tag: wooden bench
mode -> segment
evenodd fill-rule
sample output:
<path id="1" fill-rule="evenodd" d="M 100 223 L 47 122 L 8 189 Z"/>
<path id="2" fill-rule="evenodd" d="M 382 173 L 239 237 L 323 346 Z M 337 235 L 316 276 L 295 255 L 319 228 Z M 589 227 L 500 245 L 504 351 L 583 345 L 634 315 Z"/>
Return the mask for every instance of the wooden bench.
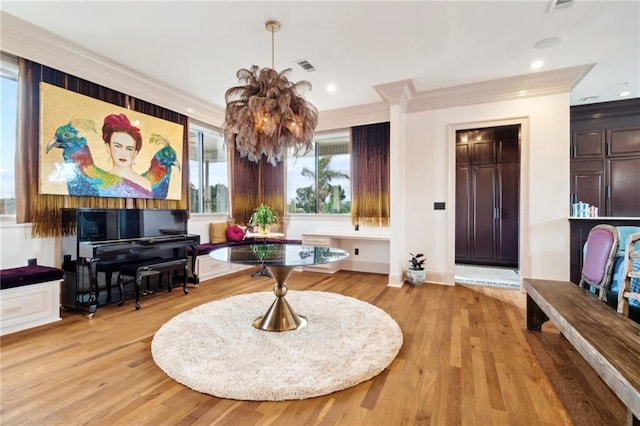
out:
<path id="1" fill-rule="evenodd" d="M 550 320 L 591 366 L 628 408 L 628 425 L 640 425 L 640 324 L 618 313 L 587 290 L 567 281 L 555 281 L 524 278 L 523 282 L 527 293 L 527 330 L 540 331 L 543 323 Z"/>

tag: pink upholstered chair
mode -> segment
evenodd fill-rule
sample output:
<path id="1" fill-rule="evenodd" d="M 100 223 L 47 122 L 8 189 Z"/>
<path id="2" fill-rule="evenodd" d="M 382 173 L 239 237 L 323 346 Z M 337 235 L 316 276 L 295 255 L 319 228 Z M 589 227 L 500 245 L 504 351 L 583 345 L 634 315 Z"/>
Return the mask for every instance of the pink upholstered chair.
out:
<path id="1" fill-rule="evenodd" d="M 614 226 L 600 224 L 591 229 L 587 238 L 586 248 L 580 282 L 580 286 L 584 288 L 593 288 L 597 289 L 598 295 L 601 300 L 606 301 L 606 291 L 611 282 L 613 265 L 614 258 L 618 249 L 619 239 L 618 234 Z"/>

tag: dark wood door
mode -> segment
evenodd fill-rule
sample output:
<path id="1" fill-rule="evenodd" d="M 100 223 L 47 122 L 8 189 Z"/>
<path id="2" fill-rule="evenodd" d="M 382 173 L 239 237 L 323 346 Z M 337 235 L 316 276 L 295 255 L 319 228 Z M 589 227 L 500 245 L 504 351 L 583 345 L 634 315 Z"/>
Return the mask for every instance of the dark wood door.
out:
<path id="1" fill-rule="evenodd" d="M 575 203 L 581 201 L 597 207 L 600 209 L 604 209 L 605 204 L 604 189 L 604 170 L 600 170 L 596 171 L 588 171 L 570 172 L 571 192 L 573 198 L 570 202 Z M 604 210 L 599 212 L 600 214 L 604 215 Z"/>
<path id="2" fill-rule="evenodd" d="M 455 259 L 470 259 L 471 255 L 471 226 L 470 203 L 472 199 L 471 194 L 471 172 L 469 166 L 462 165 L 456 168 L 456 222 L 455 245 Z"/>
<path id="3" fill-rule="evenodd" d="M 458 132 L 456 142 L 456 243 L 455 251 L 456 262 L 489 265 L 518 266 L 519 251 L 519 126 L 504 126 L 495 128 L 477 129 Z"/>
<path id="4" fill-rule="evenodd" d="M 471 260 L 478 262 L 495 262 L 496 233 L 495 207 L 496 193 L 496 166 L 493 164 L 473 167 L 473 214 L 472 255 Z"/>
<path id="5" fill-rule="evenodd" d="M 517 265 L 519 256 L 519 184 L 520 168 L 518 163 L 497 164 L 499 195 L 497 211 L 497 238 L 500 243 L 497 247 L 496 259 L 498 263 L 502 264 Z"/>
<path id="6" fill-rule="evenodd" d="M 608 207 L 607 216 L 616 217 L 640 217 L 640 156 L 636 157 L 629 157 L 613 158 L 607 159 L 608 166 L 607 168 L 609 175 L 607 180 L 609 184 L 608 191 Z"/>

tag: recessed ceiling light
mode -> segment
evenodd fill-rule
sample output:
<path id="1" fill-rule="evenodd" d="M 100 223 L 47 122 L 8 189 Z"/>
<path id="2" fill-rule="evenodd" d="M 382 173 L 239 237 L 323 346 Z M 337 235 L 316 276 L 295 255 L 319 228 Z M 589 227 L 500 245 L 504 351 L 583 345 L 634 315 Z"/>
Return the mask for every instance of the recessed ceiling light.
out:
<path id="1" fill-rule="evenodd" d="M 558 37 L 551 37 L 540 40 L 534 44 L 534 48 L 539 49 L 544 49 L 553 47 L 561 43 L 562 39 Z"/>
<path id="2" fill-rule="evenodd" d="M 332 84 L 328 84 L 326 87 L 327 92 L 332 93 L 336 91 L 336 87 L 335 84 L 331 83 Z"/>
<path id="3" fill-rule="evenodd" d="M 525 96 L 527 93 L 527 91 L 525 90 L 521 90 L 518 92 L 518 96 Z"/>
<path id="4" fill-rule="evenodd" d="M 619 94 L 620 97 L 628 96 L 630 95 L 630 91 L 624 91 L 620 93 Z"/>
<path id="5" fill-rule="evenodd" d="M 544 64 L 545 63 L 541 60 L 537 60 L 531 63 L 531 69 L 540 69 Z"/>

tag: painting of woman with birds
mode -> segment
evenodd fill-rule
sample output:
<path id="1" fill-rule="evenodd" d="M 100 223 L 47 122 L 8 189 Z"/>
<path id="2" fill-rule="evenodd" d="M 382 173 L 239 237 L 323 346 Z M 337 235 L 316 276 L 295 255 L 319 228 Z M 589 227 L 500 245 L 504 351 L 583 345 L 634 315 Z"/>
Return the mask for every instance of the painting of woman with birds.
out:
<path id="1" fill-rule="evenodd" d="M 183 148 L 183 126 L 123 108 L 41 82 L 41 116 L 39 193 L 88 196 L 169 199 L 181 199 L 181 161 Z M 97 132 L 101 125 L 101 135 Z"/>

